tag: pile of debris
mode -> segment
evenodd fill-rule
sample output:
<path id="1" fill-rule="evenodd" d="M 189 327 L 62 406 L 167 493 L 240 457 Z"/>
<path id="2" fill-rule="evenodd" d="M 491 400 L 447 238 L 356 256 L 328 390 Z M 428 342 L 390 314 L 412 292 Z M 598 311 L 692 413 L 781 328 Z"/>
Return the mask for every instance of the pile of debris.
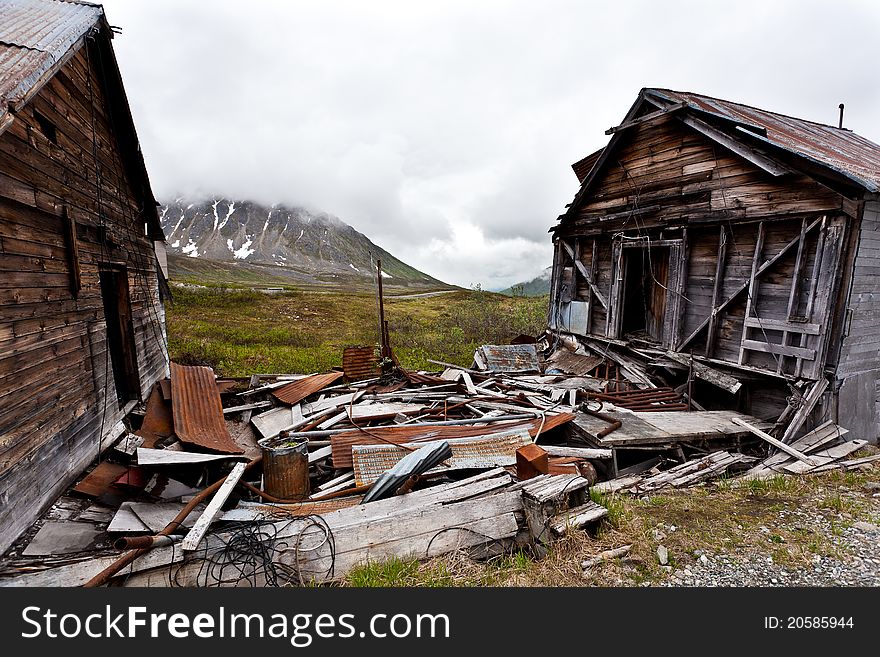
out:
<path id="1" fill-rule="evenodd" d="M 170 379 L 160 382 L 113 451 L 66 494 L 11 550 L 0 573 L 0 585 L 273 585 L 329 582 L 342 578 L 356 565 L 395 556 L 425 558 L 461 549 L 480 559 L 527 546 L 540 556 L 555 536 L 594 526 L 608 511 L 591 499 L 590 491 L 639 493 L 697 484 L 724 475 L 765 476 L 779 472 L 798 474 L 830 468 L 865 444 L 862 440 L 840 441 L 846 431 L 828 422 L 787 445 L 769 434 L 774 425 L 731 410 L 689 410 L 693 403 L 683 390 L 658 385 L 634 360 L 588 352 L 554 340 L 542 344 L 486 345 L 477 350 L 471 368 L 433 361 L 442 368 L 432 372 L 405 370 L 392 358 L 378 359 L 373 347 L 345 349 L 341 370 L 309 375 L 255 375 L 247 379 L 217 379 L 210 368 L 171 364 Z M 857 467 L 878 457 L 845 461 L 842 467 Z M 719 381 L 719 375 L 706 367 L 695 374 Z M 767 444 L 782 450 L 765 459 Z"/>

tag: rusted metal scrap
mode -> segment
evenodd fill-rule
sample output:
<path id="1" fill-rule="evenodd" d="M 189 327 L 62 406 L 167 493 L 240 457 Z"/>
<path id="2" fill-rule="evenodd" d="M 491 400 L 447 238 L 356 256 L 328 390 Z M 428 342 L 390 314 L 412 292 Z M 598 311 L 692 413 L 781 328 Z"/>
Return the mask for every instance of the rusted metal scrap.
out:
<path id="1" fill-rule="evenodd" d="M 199 447 L 207 450 L 224 454 L 242 454 L 243 450 L 235 443 L 229 433 L 224 419 L 222 404 L 212 368 L 193 366 L 182 366 L 171 362 L 172 405 L 175 433 L 182 443 Z"/>
<path id="2" fill-rule="evenodd" d="M 296 404 L 333 383 L 343 376 L 343 372 L 335 371 L 331 373 L 311 375 L 295 381 L 274 391 L 275 398 L 284 403 L 292 406 Z"/>

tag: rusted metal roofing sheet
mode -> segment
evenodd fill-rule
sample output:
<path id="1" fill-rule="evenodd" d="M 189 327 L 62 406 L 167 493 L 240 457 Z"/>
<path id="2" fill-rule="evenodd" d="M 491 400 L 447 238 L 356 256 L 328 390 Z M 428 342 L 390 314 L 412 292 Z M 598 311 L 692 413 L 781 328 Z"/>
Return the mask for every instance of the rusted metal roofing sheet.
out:
<path id="1" fill-rule="evenodd" d="M 459 438 L 469 438 L 513 431 L 525 430 L 534 438 L 539 432 L 543 433 L 572 420 L 575 416 L 569 413 L 561 413 L 523 422 L 518 420 L 499 422 L 486 426 L 462 425 L 416 426 L 401 425 L 370 428 L 368 431 L 354 431 L 337 434 L 331 437 L 332 455 L 334 468 L 348 468 L 353 466 L 352 453 L 352 446 L 358 444 L 400 444 L 422 442 L 434 440 L 453 440 Z"/>
<path id="2" fill-rule="evenodd" d="M 175 433 L 181 442 L 224 454 L 242 454 L 243 450 L 231 438 L 224 419 L 222 406 L 213 371 L 210 367 L 190 366 L 183 366 L 171 362 L 172 409 Z"/>
<path id="3" fill-rule="evenodd" d="M 345 378 L 352 381 L 365 379 L 377 376 L 379 373 L 378 361 L 376 348 L 372 346 L 364 347 L 349 347 L 343 350 L 342 362 Z"/>
<path id="4" fill-rule="evenodd" d="M 880 146 L 846 129 L 784 115 L 724 100 L 692 93 L 653 88 L 644 90 L 647 97 L 673 103 L 685 102 L 689 108 L 725 119 L 743 124 L 742 134 L 762 141 L 809 159 L 847 177 L 872 192 L 880 191 Z M 757 127 L 766 131 L 766 138 L 756 133 L 749 127 Z"/>
<path id="5" fill-rule="evenodd" d="M 525 445 L 533 444 L 532 437 L 524 430 L 470 438 L 446 440 L 453 454 L 440 465 L 430 470 L 426 474 L 454 470 L 480 468 L 490 468 L 516 465 L 516 450 Z M 382 474 L 393 467 L 413 449 L 425 446 L 425 443 L 408 443 L 403 447 L 395 445 L 353 445 L 352 450 L 353 466 L 356 486 L 360 486 L 372 483 Z"/>
<path id="6" fill-rule="evenodd" d="M 480 365 L 480 354 L 489 371 L 500 372 L 509 372 L 540 371 L 535 344 L 518 344 L 516 345 L 484 345 L 479 348 L 479 354 L 475 359 Z"/>
<path id="7" fill-rule="evenodd" d="M 334 371 L 329 373 L 313 375 L 296 380 L 289 384 L 274 391 L 274 395 L 279 401 L 292 406 L 298 403 L 304 399 L 328 386 L 343 376 L 343 372 Z"/>
<path id="8" fill-rule="evenodd" d="M 55 0 L 0 0 L 0 117 L 10 107 L 24 100 L 28 94 L 64 57 L 71 47 L 95 25 L 103 15 L 103 10 L 99 5 Z"/>
<path id="9" fill-rule="evenodd" d="M 604 362 L 604 359 L 597 356 L 577 354 L 566 348 L 560 348 L 554 352 L 547 360 L 547 371 L 555 370 L 579 376 L 587 376 L 591 372 L 599 365 Z"/>

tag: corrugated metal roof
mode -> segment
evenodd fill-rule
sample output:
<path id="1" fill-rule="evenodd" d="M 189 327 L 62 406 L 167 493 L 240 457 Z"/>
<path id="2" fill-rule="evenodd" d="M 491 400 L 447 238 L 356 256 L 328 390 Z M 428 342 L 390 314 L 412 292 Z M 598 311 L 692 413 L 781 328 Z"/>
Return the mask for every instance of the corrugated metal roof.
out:
<path id="1" fill-rule="evenodd" d="M 60 61 L 70 49 L 103 15 L 103 7 L 88 3 L 57 0 L 0 0 L 0 113 L 4 113 L 11 107 L 22 101 L 41 79 Z"/>
<path id="2" fill-rule="evenodd" d="M 171 362 L 172 403 L 174 427 L 177 437 L 184 443 L 198 446 L 211 451 L 227 454 L 242 454 L 243 450 L 235 443 L 230 435 L 223 416 L 222 404 L 216 384 L 213 371 L 210 367 L 184 366 Z"/>
<path id="3" fill-rule="evenodd" d="M 843 175 L 871 191 L 880 191 L 880 146 L 846 129 L 784 115 L 737 103 L 689 92 L 651 88 L 644 91 L 646 97 L 652 97 L 672 103 L 685 102 L 689 108 L 728 120 L 744 124 L 744 136 L 750 136 L 814 161 Z M 751 132 L 748 126 L 756 126 L 766 131 L 766 138 Z"/>

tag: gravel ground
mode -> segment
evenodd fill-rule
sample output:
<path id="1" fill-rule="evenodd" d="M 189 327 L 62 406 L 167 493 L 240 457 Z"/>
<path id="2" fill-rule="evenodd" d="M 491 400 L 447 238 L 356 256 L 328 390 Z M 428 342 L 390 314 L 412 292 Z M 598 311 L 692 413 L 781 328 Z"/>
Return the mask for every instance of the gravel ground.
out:
<path id="1" fill-rule="evenodd" d="M 809 567 L 793 567 L 775 562 L 772 552 L 787 548 L 769 528 L 762 526 L 756 530 L 767 536 L 767 552 L 751 549 L 747 551 L 733 550 L 729 552 L 709 554 L 698 550 L 678 561 L 687 563 L 676 567 L 665 565 L 668 576 L 661 586 L 779 586 L 783 587 L 798 586 L 820 587 L 825 586 L 880 586 L 880 525 L 862 520 L 854 521 L 842 514 L 826 516 L 797 508 L 790 508 L 779 513 L 779 525 L 795 531 L 814 531 L 824 534 L 833 547 L 834 556 L 813 556 Z M 880 492 L 868 496 L 870 505 L 867 515 L 874 518 L 880 517 Z"/>

